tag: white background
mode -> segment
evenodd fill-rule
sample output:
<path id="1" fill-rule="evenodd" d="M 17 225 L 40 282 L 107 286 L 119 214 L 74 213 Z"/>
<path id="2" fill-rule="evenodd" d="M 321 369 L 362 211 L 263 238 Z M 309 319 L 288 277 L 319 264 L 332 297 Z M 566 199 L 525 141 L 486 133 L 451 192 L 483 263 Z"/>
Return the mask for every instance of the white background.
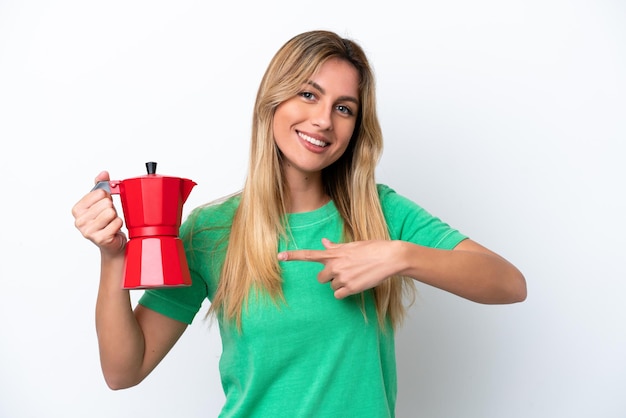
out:
<path id="1" fill-rule="evenodd" d="M 116 392 L 108 390 L 101 376 L 93 319 L 99 267 L 97 250 L 74 229 L 70 208 L 92 185 L 92 178 L 106 168 L 115 180 L 145 174 L 144 162 L 157 160 L 160 173 L 191 178 L 197 182 L 184 210 L 240 189 L 245 175 L 252 105 L 262 73 L 275 51 L 290 37 L 307 29 L 330 29 L 361 42 L 377 74 L 380 117 L 387 143 L 377 178 L 516 264 L 528 278 L 528 300 L 518 305 L 482 306 L 422 285 L 418 301 L 397 340 L 399 388 L 397 416 L 437 418 L 626 417 L 626 282 L 626 224 L 624 142 L 626 135 L 626 5 L 621 0 L 436 1 L 229 1 L 34 1 L 0 0 L 0 175 L 3 180 L 0 279 L 0 417 L 216 417 L 223 400 L 217 367 L 221 347 L 218 332 L 199 316 L 164 362 L 138 387 Z"/>

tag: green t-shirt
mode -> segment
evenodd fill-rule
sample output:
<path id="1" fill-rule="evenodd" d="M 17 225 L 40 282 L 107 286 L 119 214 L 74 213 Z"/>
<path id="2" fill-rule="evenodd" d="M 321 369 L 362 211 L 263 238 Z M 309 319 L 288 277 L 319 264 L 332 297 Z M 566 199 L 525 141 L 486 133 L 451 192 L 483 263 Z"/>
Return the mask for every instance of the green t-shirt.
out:
<path id="1" fill-rule="evenodd" d="M 382 330 L 377 319 L 372 291 L 364 291 L 365 317 L 359 294 L 339 301 L 335 298 L 329 284 L 320 284 L 316 278 L 323 265 L 314 262 L 290 261 L 281 263 L 285 302 L 277 305 L 266 296 L 252 292 L 247 309 L 243 312 L 241 333 L 230 324 L 219 322 L 222 345 L 222 353 L 219 366 L 226 402 L 219 417 L 330 418 L 393 417 L 397 393 L 394 334 L 389 325 Z M 206 298 L 210 300 L 215 293 L 231 220 L 240 199 L 236 196 L 218 205 L 208 206 L 195 210 L 181 226 L 181 236 L 184 241 L 193 284 L 186 288 L 146 290 L 139 301 L 142 305 L 183 322 L 191 323 Z M 417 205 L 386 186 L 378 185 L 379 195 L 392 239 L 399 239 L 430 247 L 451 249 L 466 237 Z M 289 241 L 280 240 L 278 251 L 289 249 L 323 249 L 322 237 L 340 243 L 343 223 L 334 203 L 330 202 L 316 211 L 288 215 Z"/>

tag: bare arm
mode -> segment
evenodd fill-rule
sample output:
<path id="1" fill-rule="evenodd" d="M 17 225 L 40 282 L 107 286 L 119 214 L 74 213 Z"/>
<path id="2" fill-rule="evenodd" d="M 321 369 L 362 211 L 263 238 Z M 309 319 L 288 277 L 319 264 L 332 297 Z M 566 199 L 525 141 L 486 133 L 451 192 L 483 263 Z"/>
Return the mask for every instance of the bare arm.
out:
<path id="1" fill-rule="evenodd" d="M 186 324 L 172 319 L 139 305 L 132 311 L 129 290 L 121 289 L 123 259 L 108 260 L 103 256 L 100 283 L 96 306 L 96 326 L 102 371 L 108 386 L 112 389 L 121 389 L 133 386 L 141 382 L 163 359 L 186 329 Z"/>
<path id="2" fill-rule="evenodd" d="M 486 304 L 511 303 L 523 301 L 526 297 L 526 280 L 518 269 L 502 257 L 473 241 L 465 239 L 452 251 L 429 248 L 402 241 L 362 241 L 343 244 L 335 244 L 323 239 L 325 250 L 299 250 L 280 253 L 278 257 L 281 261 L 294 260 L 314 261 L 324 264 L 324 269 L 318 274 L 318 280 L 323 283 L 330 282 L 337 298 L 342 298 L 376 286 L 388 277 L 396 274 L 407 276 L 470 300 Z"/>
<path id="3" fill-rule="evenodd" d="M 98 246 L 101 254 L 101 273 L 96 308 L 96 325 L 102 370 L 108 386 L 113 389 L 120 389 L 134 386 L 143 380 L 166 355 L 185 330 L 187 325 L 140 306 L 133 310 L 131 304 L 129 291 L 121 288 L 124 260 L 125 235 L 121 231 L 122 221 L 117 214 L 110 196 L 104 190 L 95 190 L 84 196 L 72 209 L 75 225 L 82 235 Z M 108 173 L 104 172 L 96 176 L 96 181 L 109 179 Z"/>
<path id="4" fill-rule="evenodd" d="M 519 270 L 505 259 L 472 240 L 466 239 L 457 245 L 453 251 L 440 250 L 417 246 L 409 243 L 399 242 L 400 254 L 397 259 L 400 267 L 399 274 L 411 277 L 422 282 L 476 302 L 488 304 L 498 304 L 520 302 L 526 299 L 526 284 L 525 279 Z"/>

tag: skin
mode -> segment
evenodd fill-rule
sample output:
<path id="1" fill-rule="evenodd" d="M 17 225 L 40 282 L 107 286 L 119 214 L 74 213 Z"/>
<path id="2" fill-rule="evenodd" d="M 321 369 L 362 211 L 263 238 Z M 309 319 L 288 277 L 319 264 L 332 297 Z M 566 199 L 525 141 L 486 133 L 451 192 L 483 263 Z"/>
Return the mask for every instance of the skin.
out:
<path id="1" fill-rule="evenodd" d="M 323 238 L 324 250 L 301 250 L 279 253 L 277 258 L 282 261 L 300 260 L 323 263 L 324 267 L 317 277 L 320 283 L 330 282 L 338 299 L 375 287 L 388 277 L 398 274 L 407 276 L 473 301 L 484 303 L 510 303 L 524 300 L 526 296 L 525 278 L 513 265 L 492 251 L 469 239 L 463 241 L 452 251 L 433 249 L 401 241 L 363 241 L 337 245 Z M 274 120 L 276 142 L 283 155 L 284 170 L 291 198 L 289 210 L 293 212 L 317 209 L 329 200 L 323 192 L 321 170 L 336 161 L 346 149 L 355 126 L 358 107 L 358 71 L 349 63 L 339 59 L 332 59 L 325 63 L 298 96 L 285 102 L 278 107 Z M 313 147 L 301 138 L 302 133 L 328 143 L 325 148 Z"/>
<path id="2" fill-rule="evenodd" d="M 286 184 L 288 189 L 288 211 L 293 213 L 313 210 L 328 202 L 329 198 L 323 190 L 321 175 L 322 169 L 337 161 L 346 150 L 355 127 L 357 115 L 359 110 L 358 72 L 350 63 L 339 59 L 330 59 L 320 69 L 301 89 L 298 95 L 282 103 L 277 107 L 273 121 L 275 142 L 281 152 Z M 322 141 L 324 145 L 318 146 L 309 142 L 304 138 L 311 138 L 315 141 Z"/>
<path id="3" fill-rule="evenodd" d="M 284 261 L 301 260 L 321 263 L 324 267 L 317 277 L 320 283 L 330 282 L 336 298 L 342 298 L 374 287 L 393 274 L 407 275 L 419 281 L 480 303 L 511 303 L 526 299 L 526 285 L 524 277 L 513 265 L 492 251 L 469 239 L 462 242 L 452 251 L 432 249 L 401 241 L 366 241 L 338 244 L 323 239 L 324 250 L 301 250 L 278 253 L 278 259 Z M 184 332 L 187 325 L 139 305 L 133 310 L 129 291 L 121 288 L 126 237 L 121 230 L 123 222 L 117 213 L 110 195 L 102 190 L 94 190 L 83 197 L 72 209 L 76 228 L 99 248 L 101 256 L 101 272 L 96 307 L 96 326 L 102 370 L 105 380 L 111 389 L 124 389 L 140 383 L 161 361 Z M 331 58 L 302 88 L 300 94 L 282 103 L 275 112 L 274 121 L 275 141 L 282 154 L 288 198 L 288 211 L 296 213 L 319 208 L 329 201 L 322 184 L 321 171 L 339 158 L 346 149 L 354 129 L 359 108 L 358 77 L 356 69 L 345 61 Z M 109 179 L 109 172 L 103 171 L 95 178 L 96 182 Z M 311 145 L 305 138 L 323 142 L 324 146 Z"/>
<path id="4" fill-rule="evenodd" d="M 75 225 L 85 238 L 89 239 L 100 249 L 101 259 L 101 272 L 96 307 L 96 327 L 102 371 L 107 385 L 112 389 L 121 389 L 133 386 L 142 381 L 164 357 L 187 328 L 186 324 L 169 318 L 139 305 L 133 310 L 131 304 L 129 290 L 122 289 L 120 285 L 123 276 L 124 256 L 124 248 L 128 238 L 121 232 L 123 221 L 117 214 L 110 195 L 102 190 L 95 190 L 83 197 L 72 209 L 72 213 L 75 218 Z M 102 171 L 94 181 L 109 180 L 109 172 Z"/>
<path id="5" fill-rule="evenodd" d="M 391 275 L 403 275 L 476 302 L 487 304 L 500 304 L 520 302 L 526 298 L 526 286 L 524 277 L 514 266 L 503 258 L 472 240 L 467 239 L 458 244 L 452 251 L 429 248 L 402 241 L 360 241 L 343 244 L 338 244 L 322 239 L 325 250 L 297 250 L 279 253 L 278 258 L 283 261 L 301 260 L 322 263 L 324 267 L 317 277 L 320 283 L 330 283 L 336 298 L 341 299 L 374 287 Z"/>

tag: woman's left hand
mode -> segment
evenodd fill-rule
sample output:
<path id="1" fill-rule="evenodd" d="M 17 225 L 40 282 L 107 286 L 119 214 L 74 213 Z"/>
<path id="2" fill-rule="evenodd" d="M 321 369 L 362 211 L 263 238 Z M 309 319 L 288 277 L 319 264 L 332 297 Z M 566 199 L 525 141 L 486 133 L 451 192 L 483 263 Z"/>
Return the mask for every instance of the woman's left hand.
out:
<path id="1" fill-rule="evenodd" d="M 318 282 L 323 283 L 329 282 L 338 300 L 374 287 L 398 272 L 397 263 L 393 261 L 394 251 L 394 241 L 376 240 L 358 241 L 342 244 L 334 243 L 324 237 L 322 240 L 325 250 L 299 250 L 285 251 L 278 254 L 278 260 L 283 261 L 304 261 L 319 262 L 325 266 L 318 275 Z"/>

